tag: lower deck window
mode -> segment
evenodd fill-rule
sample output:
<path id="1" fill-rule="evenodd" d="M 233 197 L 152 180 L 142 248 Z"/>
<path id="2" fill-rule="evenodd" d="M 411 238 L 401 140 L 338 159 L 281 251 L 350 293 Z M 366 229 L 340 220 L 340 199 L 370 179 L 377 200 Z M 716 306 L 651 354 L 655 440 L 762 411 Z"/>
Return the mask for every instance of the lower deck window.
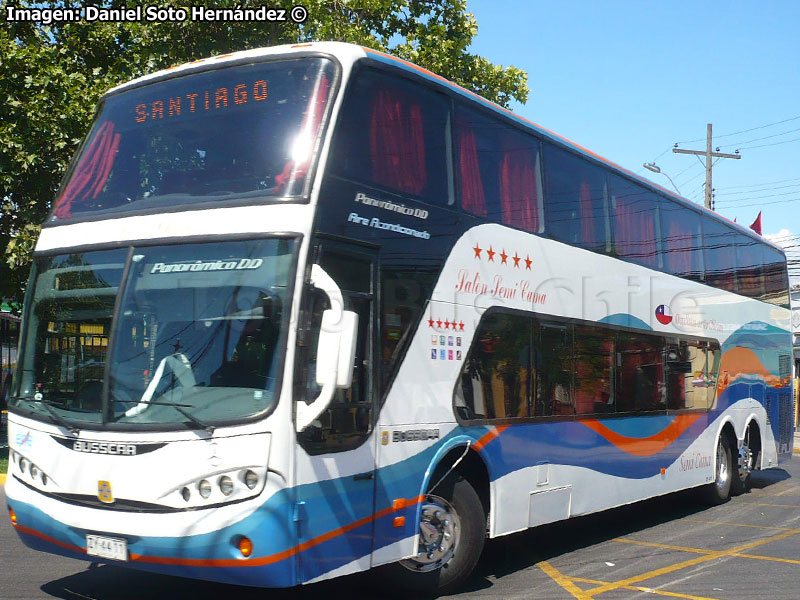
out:
<path id="1" fill-rule="evenodd" d="M 707 410 L 713 402 L 720 357 L 719 345 L 716 341 L 663 335 L 659 333 L 625 330 L 596 323 L 564 322 L 515 313 L 491 311 L 483 317 L 465 362 L 465 366 L 455 391 L 455 408 L 460 419 L 504 419 L 664 412 L 668 410 L 698 409 Z"/>

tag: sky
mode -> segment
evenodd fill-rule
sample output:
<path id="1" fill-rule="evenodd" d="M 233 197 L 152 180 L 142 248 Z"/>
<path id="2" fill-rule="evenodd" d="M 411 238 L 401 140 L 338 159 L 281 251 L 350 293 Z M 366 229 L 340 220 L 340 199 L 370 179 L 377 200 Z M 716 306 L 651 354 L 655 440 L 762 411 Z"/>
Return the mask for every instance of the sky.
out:
<path id="1" fill-rule="evenodd" d="M 475 15 L 479 30 L 469 50 L 503 66 L 513 65 L 527 72 L 530 95 L 526 105 L 511 104 L 514 112 L 663 187 L 673 190 L 668 177 L 645 170 L 643 162 L 654 162 L 674 181 L 682 196 L 700 204 L 704 202 L 705 169 L 697 157 L 672 153 L 674 143 L 685 149 L 706 151 L 706 123 L 713 124 L 713 147 L 730 154 L 739 148 L 742 159 L 718 159 L 712 171 L 716 212 L 748 227 L 762 210 L 763 234 L 787 248 L 790 258 L 800 259 L 800 4 L 796 0 L 729 1 L 569 0 L 467 0 L 468 10 Z M 800 263 L 793 270 L 793 282 L 800 283 Z"/>

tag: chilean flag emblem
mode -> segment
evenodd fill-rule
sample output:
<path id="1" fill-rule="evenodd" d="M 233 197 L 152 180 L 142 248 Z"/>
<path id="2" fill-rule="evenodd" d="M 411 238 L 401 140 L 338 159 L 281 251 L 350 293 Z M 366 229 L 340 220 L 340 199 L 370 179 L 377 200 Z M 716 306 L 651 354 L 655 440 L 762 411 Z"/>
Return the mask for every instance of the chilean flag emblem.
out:
<path id="1" fill-rule="evenodd" d="M 655 315 L 658 322 L 664 325 L 670 324 L 673 318 L 670 310 L 668 306 L 663 304 L 658 306 L 655 310 Z"/>

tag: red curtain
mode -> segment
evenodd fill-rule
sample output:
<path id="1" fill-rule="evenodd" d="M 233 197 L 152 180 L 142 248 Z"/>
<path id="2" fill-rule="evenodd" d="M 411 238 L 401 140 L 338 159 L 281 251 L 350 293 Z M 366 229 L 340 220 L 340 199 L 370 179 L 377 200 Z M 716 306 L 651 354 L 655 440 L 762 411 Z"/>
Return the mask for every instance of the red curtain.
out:
<path id="1" fill-rule="evenodd" d="M 657 258 L 655 232 L 655 212 L 648 203 L 641 203 L 629 202 L 617 196 L 616 213 L 615 245 L 617 254 L 635 259 L 639 263 L 648 266 L 657 266 Z"/>
<path id="2" fill-rule="evenodd" d="M 468 213 L 479 216 L 487 217 L 487 209 L 480 169 L 477 146 L 474 131 L 464 124 L 458 124 L 456 133 L 458 149 L 462 208 Z"/>
<path id="3" fill-rule="evenodd" d="M 692 236 L 681 230 L 680 224 L 674 221 L 669 224 L 666 238 L 667 260 L 667 266 L 670 271 L 674 273 L 689 273 L 692 267 L 691 254 Z"/>
<path id="4" fill-rule="evenodd" d="M 417 195 L 421 194 L 427 185 L 426 161 L 421 107 L 411 99 L 398 95 L 397 90 L 381 90 L 375 93 L 370 122 L 370 155 L 372 159 L 372 178 L 375 183 L 397 190 Z"/>
<path id="5" fill-rule="evenodd" d="M 530 231 L 534 232 L 538 231 L 538 192 L 534 166 L 535 162 L 534 156 L 530 153 L 517 150 L 510 150 L 505 152 L 501 167 L 500 180 L 500 194 L 502 217 L 504 223 Z"/>
<path id="6" fill-rule="evenodd" d="M 579 202 L 579 213 L 582 241 L 587 246 L 592 247 L 596 244 L 594 207 L 592 203 L 591 192 L 590 186 L 583 180 L 580 185 Z"/>
<path id="7" fill-rule="evenodd" d="M 106 121 L 98 130 L 94 138 L 84 152 L 79 163 L 73 172 L 69 182 L 56 201 L 54 215 L 59 218 L 70 218 L 72 214 L 71 210 L 73 203 L 95 198 L 102 190 L 106 183 L 112 168 L 120 141 L 120 134 L 114 134 L 114 124 L 110 121 Z"/>

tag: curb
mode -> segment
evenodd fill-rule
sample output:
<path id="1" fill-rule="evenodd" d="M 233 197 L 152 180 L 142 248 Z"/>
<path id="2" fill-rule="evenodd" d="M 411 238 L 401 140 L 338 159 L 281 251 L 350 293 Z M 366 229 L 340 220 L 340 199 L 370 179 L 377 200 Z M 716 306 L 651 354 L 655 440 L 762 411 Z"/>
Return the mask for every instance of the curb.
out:
<path id="1" fill-rule="evenodd" d="M 7 476 L 4 472 L 3 474 L 0 474 L 0 486 L 4 486 Z"/>

